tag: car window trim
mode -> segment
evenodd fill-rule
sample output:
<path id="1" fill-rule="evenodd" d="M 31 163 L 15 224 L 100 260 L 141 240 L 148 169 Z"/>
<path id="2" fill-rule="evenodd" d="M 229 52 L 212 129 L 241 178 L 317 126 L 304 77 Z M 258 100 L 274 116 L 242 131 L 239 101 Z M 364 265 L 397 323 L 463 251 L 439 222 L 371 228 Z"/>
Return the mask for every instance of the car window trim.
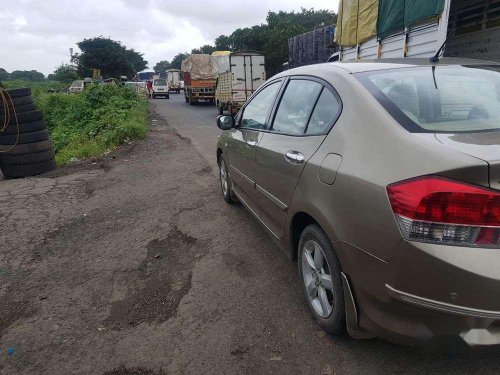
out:
<path id="1" fill-rule="evenodd" d="M 287 80 L 282 77 L 268 82 L 256 91 L 254 93 L 243 107 L 241 113 L 238 117 L 237 121 L 238 129 L 241 129 L 254 131 L 258 131 L 258 132 L 266 130 L 269 126 L 270 116 L 273 111 L 275 105 L 278 97 L 280 97 L 283 87 L 283 83 Z M 262 91 L 271 85 L 282 82 L 279 88 L 276 96 L 274 100 L 273 104 L 270 109 L 266 115 L 266 119 L 265 121 L 264 128 L 260 129 L 251 128 L 242 126 L 241 123 L 246 108 L 261 91 Z"/>
<path id="2" fill-rule="evenodd" d="M 319 93 L 318 97 L 317 97 L 312 110 L 310 114 L 304 131 L 304 135 L 307 135 L 307 131 L 309 127 L 310 123 L 311 120 L 315 110 L 321 97 L 321 96 L 326 88 L 324 85 Z"/>
<path id="3" fill-rule="evenodd" d="M 282 87 L 279 97 L 279 101 L 275 103 L 272 114 L 272 119 L 270 128 L 265 130 L 269 133 L 288 136 L 301 137 L 324 136 L 328 135 L 331 130 L 337 122 L 343 111 L 343 103 L 340 96 L 335 88 L 328 82 L 318 77 L 314 76 L 304 75 L 288 76 Z M 272 130 L 279 105 L 288 85 L 291 80 L 307 80 L 319 83 L 323 86 L 317 98 L 314 106 L 307 123 L 305 131 L 301 134 L 293 133 L 287 133 L 277 132 Z M 327 126 L 323 132 L 320 133 L 306 134 L 308 126 L 318 102 L 324 89 L 328 89 L 332 93 L 339 103 L 339 108 L 336 115 L 329 126 Z"/>

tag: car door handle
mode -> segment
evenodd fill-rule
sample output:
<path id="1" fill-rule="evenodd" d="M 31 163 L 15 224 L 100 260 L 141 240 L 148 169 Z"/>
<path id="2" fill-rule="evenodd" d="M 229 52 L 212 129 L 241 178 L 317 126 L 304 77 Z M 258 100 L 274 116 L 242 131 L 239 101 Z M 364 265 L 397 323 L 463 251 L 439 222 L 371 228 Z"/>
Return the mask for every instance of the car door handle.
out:
<path id="1" fill-rule="evenodd" d="M 251 141 L 246 141 L 246 143 L 247 147 L 252 148 L 256 147 L 257 143 L 257 141 L 253 141 L 249 140 Z"/>
<path id="2" fill-rule="evenodd" d="M 299 152 L 295 151 L 289 151 L 285 153 L 285 158 L 289 163 L 294 164 L 303 164 L 305 160 L 305 158 L 303 154 Z"/>

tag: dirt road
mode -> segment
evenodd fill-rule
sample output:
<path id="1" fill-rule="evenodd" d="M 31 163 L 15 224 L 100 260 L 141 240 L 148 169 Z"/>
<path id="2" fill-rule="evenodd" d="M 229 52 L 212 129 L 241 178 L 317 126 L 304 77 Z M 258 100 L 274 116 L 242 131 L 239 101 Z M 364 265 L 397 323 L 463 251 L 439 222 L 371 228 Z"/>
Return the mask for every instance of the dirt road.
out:
<path id="1" fill-rule="evenodd" d="M 272 243 L 260 226 L 242 207 L 228 207 L 220 196 L 214 152 L 218 131 L 214 125 L 215 108 L 207 106 L 188 107 L 181 96 L 171 95 L 170 101 L 158 99 L 152 102 L 151 134 L 147 137 L 103 158 L 59 170 L 47 176 L 22 180 L 0 181 L 0 374 L 196 374 L 205 373 L 228 374 L 298 374 L 491 373 L 500 368 L 500 356 L 494 351 L 484 351 L 452 358 L 445 355 L 431 355 L 377 340 L 361 341 L 328 338 L 312 320 L 300 291 L 296 268 Z"/>

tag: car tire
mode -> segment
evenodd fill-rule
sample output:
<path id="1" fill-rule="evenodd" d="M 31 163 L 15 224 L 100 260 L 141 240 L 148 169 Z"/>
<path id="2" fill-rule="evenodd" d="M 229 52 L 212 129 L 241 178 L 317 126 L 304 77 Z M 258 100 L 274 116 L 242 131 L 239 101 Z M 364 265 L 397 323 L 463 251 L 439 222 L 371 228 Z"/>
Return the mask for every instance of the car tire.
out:
<path id="1" fill-rule="evenodd" d="M 22 165 L 39 163 L 43 162 L 48 161 L 55 158 L 54 150 L 44 151 L 35 153 L 20 155 L 8 156 L 10 155 L 0 155 L 0 158 L 2 165 Z"/>
<path id="2" fill-rule="evenodd" d="M 17 122 L 20 123 L 31 122 L 41 120 L 43 119 L 43 115 L 41 111 L 30 111 L 32 112 L 28 112 L 17 114 Z M 9 125 L 14 124 L 15 126 L 16 122 L 16 118 L 15 117 L 11 115 L 9 119 Z M 0 114 L 0 124 L 3 124 L 4 118 L 3 114 L 1 112 Z"/>
<path id="3" fill-rule="evenodd" d="M 303 287 L 303 291 L 311 311 L 316 320 L 325 331 L 335 336 L 345 335 L 346 329 L 346 318 L 341 265 L 328 237 L 318 225 L 314 224 L 306 227 L 303 231 L 300 238 L 298 252 L 298 262 L 299 274 Z"/>
<path id="4" fill-rule="evenodd" d="M 28 177 L 37 175 L 51 171 L 56 168 L 56 163 L 54 158 L 49 160 L 37 163 L 21 165 L 6 165 L 2 163 L 1 168 L 2 172 L 5 177 L 10 178 Z"/>
<path id="5" fill-rule="evenodd" d="M 236 204 L 238 201 L 234 194 L 232 190 L 232 182 L 229 175 L 226 162 L 222 154 L 219 161 L 219 175 L 221 187 L 222 194 L 224 199 L 226 203 L 231 204 Z"/>
<path id="6" fill-rule="evenodd" d="M 12 104 L 13 105 L 16 107 L 22 105 L 29 104 L 33 104 L 33 98 L 30 96 L 22 96 L 20 97 L 12 97 L 11 100 L 8 100 L 7 104 L 9 108 L 12 108 Z M 4 102 L 0 102 L 0 108 L 4 108 L 3 103 Z"/>
<path id="7" fill-rule="evenodd" d="M 16 114 L 26 113 L 27 112 L 36 111 L 36 105 L 33 103 L 30 104 L 26 104 L 13 107 L 15 108 L 9 107 L 9 112 L 10 116 L 14 116 L 14 109 Z M 0 109 L 0 117 L 4 116 L 5 111 L 3 107 L 1 108 Z"/>
<path id="8" fill-rule="evenodd" d="M 35 153 L 52 150 L 52 144 L 50 140 L 45 140 L 45 141 L 23 144 L 16 145 L 13 149 L 7 152 L 0 154 L 2 156 L 8 156 L 23 155 Z M 1 150 L 2 149 L 9 149 L 9 146 L 2 146 Z"/>
<path id="9" fill-rule="evenodd" d="M 49 136 L 48 131 L 45 129 L 43 130 L 28 132 L 20 132 L 18 136 L 18 134 L 5 135 L 0 132 L 0 145 L 9 145 L 20 144 L 26 144 L 43 141 L 48 140 Z"/>
<path id="10" fill-rule="evenodd" d="M 8 136 L 15 135 L 19 132 L 20 134 L 24 133 L 35 132 L 43 130 L 47 128 L 46 124 L 44 120 L 36 120 L 38 121 L 26 122 L 19 122 L 19 126 L 11 122 L 4 131 L 0 133 L 2 137 L 3 136 Z M 2 124 L 1 119 L 0 124 Z"/>
<path id="11" fill-rule="evenodd" d="M 32 96 L 32 92 L 30 88 L 19 88 L 17 89 L 8 89 L 7 92 L 10 97 L 13 98 L 28 96 Z"/>

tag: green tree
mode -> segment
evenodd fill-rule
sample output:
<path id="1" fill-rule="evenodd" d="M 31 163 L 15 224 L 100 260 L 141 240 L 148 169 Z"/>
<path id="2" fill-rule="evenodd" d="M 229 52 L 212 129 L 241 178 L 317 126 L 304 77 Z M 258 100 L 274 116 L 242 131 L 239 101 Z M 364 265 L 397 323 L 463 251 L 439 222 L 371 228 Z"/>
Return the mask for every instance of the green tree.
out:
<path id="1" fill-rule="evenodd" d="M 4 80 L 8 80 L 10 76 L 10 75 L 5 69 L 1 68 L 0 69 L 0 81 Z"/>
<path id="2" fill-rule="evenodd" d="M 191 53 L 194 54 L 211 54 L 215 51 L 217 50 L 215 46 L 209 45 L 204 45 L 199 48 L 195 49 L 193 49 Z"/>
<path id="3" fill-rule="evenodd" d="M 94 69 L 101 69 L 101 74 L 105 77 L 114 77 L 125 76 L 130 77 L 135 76 L 137 72 L 141 71 L 147 67 L 147 61 L 145 61 L 142 54 L 137 52 L 132 49 L 128 49 L 119 42 L 101 36 L 90 39 L 85 39 L 77 44 L 81 51 L 72 57 L 72 62 L 77 65 L 77 72 L 80 77 L 91 77 Z"/>
<path id="4" fill-rule="evenodd" d="M 181 69 L 181 65 L 183 60 L 187 58 L 189 54 L 185 53 L 179 53 L 179 54 L 175 56 L 172 60 L 170 68 L 173 69 Z"/>
<path id="5" fill-rule="evenodd" d="M 157 73 L 163 73 L 169 69 L 171 65 L 169 61 L 165 60 L 159 62 L 154 66 L 153 70 Z"/>
<path id="6" fill-rule="evenodd" d="M 74 65 L 66 64 L 62 64 L 58 67 L 57 67 L 53 74 L 49 75 L 47 79 L 57 81 L 64 83 L 68 83 L 78 79 L 79 78 L 76 67 Z"/>
<path id="7" fill-rule="evenodd" d="M 40 82 L 45 80 L 45 78 L 44 74 L 35 70 L 28 71 L 26 70 L 23 71 L 17 70 L 11 73 L 9 78 L 13 80 L 18 79 L 22 80 L 26 80 L 36 82 Z"/>
<path id="8" fill-rule="evenodd" d="M 228 36 L 222 35 L 215 39 L 215 46 L 217 50 L 222 51 L 231 50 L 232 48 L 231 42 L 231 38 Z"/>

